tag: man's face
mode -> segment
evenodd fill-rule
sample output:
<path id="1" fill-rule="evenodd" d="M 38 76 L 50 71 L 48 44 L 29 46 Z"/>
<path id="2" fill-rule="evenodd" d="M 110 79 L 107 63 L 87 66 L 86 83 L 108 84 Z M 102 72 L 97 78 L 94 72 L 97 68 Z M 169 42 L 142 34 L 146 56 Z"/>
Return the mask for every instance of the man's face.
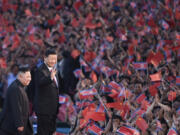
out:
<path id="1" fill-rule="evenodd" d="M 49 56 L 45 58 L 45 63 L 50 67 L 54 67 L 57 62 L 57 55 L 56 54 L 53 54 L 49 55 Z"/>
<path id="2" fill-rule="evenodd" d="M 29 84 L 31 80 L 31 76 L 30 71 L 26 71 L 28 72 L 22 73 L 20 77 L 21 77 L 21 83 L 25 86 L 29 85 Z"/>

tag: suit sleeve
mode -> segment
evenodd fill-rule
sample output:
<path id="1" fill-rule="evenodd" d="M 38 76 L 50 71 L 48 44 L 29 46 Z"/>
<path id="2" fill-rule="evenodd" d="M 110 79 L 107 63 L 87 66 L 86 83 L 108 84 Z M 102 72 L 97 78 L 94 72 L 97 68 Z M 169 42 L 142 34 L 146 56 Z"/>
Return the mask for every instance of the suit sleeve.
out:
<path id="1" fill-rule="evenodd" d="M 16 128 L 23 126 L 23 123 L 21 115 L 23 114 L 21 114 L 22 112 L 22 108 L 20 102 L 20 94 L 18 90 L 18 88 L 14 88 L 14 89 L 10 91 L 9 96 L 10 105 L 12 109 L 12 112 L 14 121 Z"/>
<path id="2" fill-rule="evenodd" d="M 43 72 L 39 70 L 37 80 L 38 80 L 38 84 L 39 86 L 43 86 L 51 84 L 53 81 L 54 80 L 51 80 L 50 74 L 46 76 Z"/>

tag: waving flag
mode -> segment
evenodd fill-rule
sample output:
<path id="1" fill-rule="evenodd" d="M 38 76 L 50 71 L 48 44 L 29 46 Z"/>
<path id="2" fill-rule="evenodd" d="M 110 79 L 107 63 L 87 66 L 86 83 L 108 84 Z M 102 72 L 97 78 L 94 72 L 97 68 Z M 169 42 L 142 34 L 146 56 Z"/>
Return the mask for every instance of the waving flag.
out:
<path id="1" fill-rule="evenodd" d="M 88 132 L 93 135 L 101 135 L 103 133 L 103 129 L 96 124 L 94 124 L 88 128 Z"/>
<path id="2" fill-rule="evenodd" d="M 108 85 L 109 85 L 109 87 L 114 89 L 117 90 L 121 90 L 121 86 L 117 83 L 115 81 L 111 81 Z"/>
<path id="3" fill-rule="evenodd" d="M 84 90 L 80 91 L 80 95 L 85 96 L 96 95 L 97 94 L 97 90 L 94 88 L 86 90 Z"/>
<path id="4" fill-rule="evenodd" d="M 86 62 L 81 58 L 79 60 L 81 66 L 87 66 Z"/>
<path id="5" fill-rule="evenodd" d="M 136 111 L 132 113 L 131 117 L 134 118 L 136 115 L 143 116 L 146 111 L 141 109 L 142 108 L 139 108 L 135 110 Z"/>
<path id="6" fill-rule="evenodd" d="M 167 22 L 163 20 L 162 21 L 162 26 L 165 30 L 169 29 L 169 26 Z"/>
<path id="7" fill-rule="evenodd" d="M 178 135 L 178 133 L 176 129 L 175 128 L 171 128 L 168 133 L 167 135 Z"/>
<path id="8" fill-rule="evenodd" d="M 177 76 L 176 79 L 176 85 L 180 85 L 180 76 Z"/>
<path id="9" fill-rule="evenodd" d="M 97 107 L 96 112 L 105 112 L 105 109 L 103 105 L 101 104 L 100 103 Z"/>
<path id="10" fill-rule="evenodd" d="M 108 76 L 108 72 L 111 72 L 111 68 L 110 68 L 107 66 L 101 66 L 100 69 L 101 73 L 102 72 L 107 76 Z"/>
<path id="11" fill-rule="evenodd" d="M 103 112 L 87 112 L 85 116 L 85 118 L 86 120 L 91 119 L 95 121 L 105 121 L 105 113 Z"/>
<path id="12" fill-rule="evenodd" d="M 115 102 L 111 103 L 108 103 L 106 104 L 107 108 L 114 108 L 118 110 L 122 110 L 123 108 L 123 103 L 121 102 Z"/>
<path id="13" fill-rule="evenodd" d="M 101 88 L 99 89 L 101 89 L 103 93 L 110 94 L 111 92 L 111 88 L 107 87 L 109 86 L 101 85 Z"/>
<path id="14" fill-rule="evenodd" d="M 139 104 L 141 104 L 144 99 L 145 101 L 146 97 L 144 93 L 142 94 L 141 94 L 136 98 L 136 102 Z"/>
<path id="15" fill-rule="evenodd" d="M 68 101 L 68 97 L 67 96 L 59 95 L 59 103 L 62 104 L 66 103 Z"/>
<path id="16" fill-rule="evenodd" d="M 73 72 L 76 78 L 80 78 L 82 76 L 80 75 L 84 75 L 83 74 L 81 69 L 75 69 L 77 70 L 73 70 L 75 71 Z"/>
<path id="17" fill-rule="evenodd" d="M 140 133 L 137 129 L 126 125 L 127 126 L 123 126 L 126 127 L 132 134 L 133 135 L 140 135 Z"/>
<path id="18" fill-rule="evenodd" d="M 148 129 L 148 124 L 147 123 L 143 118 L 139 116 L 136 121 L 136 123 L 137 127 L 143 131 L 146 131 L 147 127 Z"/>
<path id="19" fill-rule="evenodd" d="M 151 95 L 151 96 L 155 96 L 158 92 L 157 90 L 157 86 L 156 85 L 152 85 L 149 87 L 149 91 Z"/>
<path id="20" fill-rule="evenodd" d="M 147 62 L 134 62 L 133 65 L 134 68 L 138 70 L 146 70 L 148 66 Z"/>
<path id="21" fill-rule="evenodd" d="M 136 129 L 132 127 L 128 126 L 124 126 L 120 127 L 117 131 L 118 134 L 123 135 L 140 135 L 140 132 Z"/>
<path id="22" fill-rule="evenodd" d="M 158 73 L 152 74 L 150 75 L 151 81 L 161 81 L 161 73 L 159 71 Z"/>
<path id="23" fill-rule="evenodd" d="M 167 62 L 170 62 L 172 58 L 172 51 L 170 50 L 166 50 L 165 52 L 164 50 L 165 57 Z"/>

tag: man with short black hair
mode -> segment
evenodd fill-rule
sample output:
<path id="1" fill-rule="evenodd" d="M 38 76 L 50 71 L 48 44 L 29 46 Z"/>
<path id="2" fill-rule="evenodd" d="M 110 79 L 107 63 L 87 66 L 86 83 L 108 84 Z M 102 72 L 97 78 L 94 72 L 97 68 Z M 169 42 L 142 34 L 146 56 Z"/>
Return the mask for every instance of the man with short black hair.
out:
<path id="1" fill-rule="evenodd" d="M 35 111 L 38 119 L 37 120 L 38 127 L 37 130 L 37 134 L 40 135 L 51 135 L 55 133 L 56 127 L 56 116 L 58 112 L 59 96 L 59 83 L 58 76 L 56 70 L 57 56 L 56 51 L 52 49 L 48 49 L 45 53 L 44 59 L 44 63 L 37 69 L 37 89 L 35 95 Z"/>
<path id="2" fill-rule="evenodd" d="M 28 98 L 25 91 L 25 87 L 28 86 L 31 80 L 31 76 L 29 68 L 26 66 L 20 66 L 19 69 L 18 73 L 17 78 L 8 88 L 4 103 L 3 110 L 0 116 L 0 135 L 33 135 L 33 131 L 32 126 L 29 120 L 29 103 Z"/>

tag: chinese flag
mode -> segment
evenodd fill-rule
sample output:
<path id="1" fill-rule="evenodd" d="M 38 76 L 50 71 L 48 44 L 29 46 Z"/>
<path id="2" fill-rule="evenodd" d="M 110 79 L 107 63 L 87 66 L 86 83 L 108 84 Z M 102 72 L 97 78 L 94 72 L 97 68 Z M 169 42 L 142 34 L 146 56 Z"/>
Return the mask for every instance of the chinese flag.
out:
<path id="1" fill-rule="evenodd" d="M 146 130 L 148 127 L 148 125 L 146 121 L 140 116 L 139 116 L 136 121 L 136 123 L 137 127 L 143 131 L 147 131 Z"/>
<path id="2" fill-rule="evenodd" d="M 86 119 L 91 119 L 95 121 L 105 121 L 105 113 L 103 112 L 87 112 L 85 118 Z"/>
<path id="3" fill-rule="evenodd" d="M 157 87 L 155 85 L 151 85 L 149 88 L 149 93 L 150 91 L 151 96 L 155 96 L 156 95 L 158 91 L 157 92 Z"/>
<path id="4" fill-rule="evenodd" d="M 168 95 L 168 100 L 170 101 L 174 101 L 176 98 L 176 92 L 172 91 L 170 91 Z"/>
<path id="5" fill-rule="evenodd" d="M 114 108 L 118 110 L 122 110 L 123 108 L 123 103 L 121 102 L 115 102 L 111 103 L 107 103 L 106 106 L 109 108 Z"/>
<path id="6" fill-rule="evenodd" d="M 152 74 L 150 75 L 151 81 L 161 81 L 161 73 L 159 71 L 158 73 Z"/>

